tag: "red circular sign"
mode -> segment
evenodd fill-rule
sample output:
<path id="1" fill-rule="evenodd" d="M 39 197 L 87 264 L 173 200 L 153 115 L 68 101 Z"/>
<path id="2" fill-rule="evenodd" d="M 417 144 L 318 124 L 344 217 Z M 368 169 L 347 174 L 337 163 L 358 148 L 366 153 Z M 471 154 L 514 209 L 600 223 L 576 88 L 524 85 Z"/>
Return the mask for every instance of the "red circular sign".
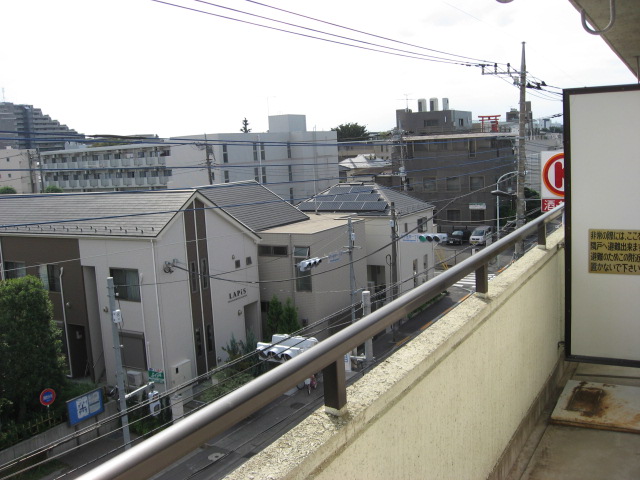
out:
<path id="1" fill-rule="evenodd" d="M 50 388 L 46 388 L 48 389 L 43 390 L 40 395 L 40 403 L 45 406 L 49 406 L 50 405 L 55 401 L 56 395 L 55 391 Z"/>
<path id="2" fill-rule="evenodd" d="M 564 153 L 558 153 L 548 159 L 543 168 L 542 177 L 545 187 L 553 194 L 559 197 L 564 197 Z"/>

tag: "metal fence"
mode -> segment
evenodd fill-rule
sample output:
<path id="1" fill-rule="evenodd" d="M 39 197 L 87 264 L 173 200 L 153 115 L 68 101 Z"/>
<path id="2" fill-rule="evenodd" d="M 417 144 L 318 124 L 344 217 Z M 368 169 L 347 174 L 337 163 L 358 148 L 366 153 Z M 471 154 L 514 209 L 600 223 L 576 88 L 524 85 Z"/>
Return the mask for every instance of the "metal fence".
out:
<path id="1" fill-rule="evenodd" d="M 169 466 L 213 437 L 225 431 L 319 371 L 323 372 L 324 395 L 326 411 L 337 413 L 346 405 L 346 380 L 343 356 L 404 317 L 439 294 L 470 273 L 475 272 L 477 293 L 485 295 L 488 291 L 488 264 L 497 255 L 532 235 L 537 234 L 539 247 L 546 248 L 546 225 L 563 214 L 565 206 L 560 206 L 501 239 L 467 259 L 333 335 L 322 342 L 182 420 L 178 423 L 101 465 L 80 478 L 84 480 L 93 479 L 134 479 L 147 478 Z"/>

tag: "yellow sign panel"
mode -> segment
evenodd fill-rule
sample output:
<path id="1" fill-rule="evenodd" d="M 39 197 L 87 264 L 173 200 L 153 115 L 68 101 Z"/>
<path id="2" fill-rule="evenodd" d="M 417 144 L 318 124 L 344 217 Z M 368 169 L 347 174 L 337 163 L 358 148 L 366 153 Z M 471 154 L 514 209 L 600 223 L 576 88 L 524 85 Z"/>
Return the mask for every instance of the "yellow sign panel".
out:
<path id="1" fill-rule="evenodd" d="M 640 275 L 640 230 L 623 230 L 589 229 L 589 273 L 619 274 L 632 275 Z"/>

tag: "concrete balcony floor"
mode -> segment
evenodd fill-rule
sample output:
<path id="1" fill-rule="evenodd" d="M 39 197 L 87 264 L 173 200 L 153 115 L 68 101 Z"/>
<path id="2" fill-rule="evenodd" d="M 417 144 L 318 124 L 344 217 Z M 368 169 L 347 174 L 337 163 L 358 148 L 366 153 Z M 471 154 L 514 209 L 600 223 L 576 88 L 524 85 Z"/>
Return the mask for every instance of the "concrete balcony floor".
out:
<path id="1" fill-rule="evenodd" d="M 636 429 L 636 433 L 554 424 L 551 418 L 555 404 L 546 411 L 542 421 L 528 440 L 508 478 L 510 480 L 627 480 L 640 478 L 640 409 L 635 411 L 635 420 L 631 426 Z M 636 400 L 632 408 L 636 408 L 640 401 L 640 372 L 637 368 L 610 366 L 580 363 L 572 365 L 573 372 L 570 378 L 579 382 L 592 382 L 613 385 L 634 387 Z M 626 427 L 619 422 L 618 427 Z"/>

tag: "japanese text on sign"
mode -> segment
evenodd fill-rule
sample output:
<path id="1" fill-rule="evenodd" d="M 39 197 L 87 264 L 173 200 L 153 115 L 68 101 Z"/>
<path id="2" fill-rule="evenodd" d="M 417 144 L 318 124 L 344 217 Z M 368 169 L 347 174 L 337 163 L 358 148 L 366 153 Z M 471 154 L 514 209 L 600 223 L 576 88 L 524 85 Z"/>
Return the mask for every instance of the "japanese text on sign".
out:
<path id="1" fill-rule="evenodd" d="M 611 230 L 589 229 L 589 273 L 640 275 L 640 230 Z"/>

